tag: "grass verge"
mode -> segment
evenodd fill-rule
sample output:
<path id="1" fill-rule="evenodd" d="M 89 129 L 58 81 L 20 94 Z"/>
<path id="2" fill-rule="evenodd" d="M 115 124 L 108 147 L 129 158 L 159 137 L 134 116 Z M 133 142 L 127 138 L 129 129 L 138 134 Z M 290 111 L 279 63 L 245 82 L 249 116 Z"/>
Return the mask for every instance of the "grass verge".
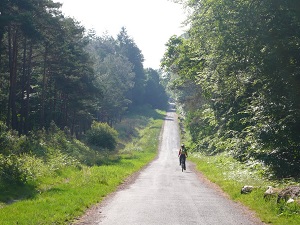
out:
<path id="1" fill-rule="evenodd" d="M 286 204 L 285 202 L 277 203 L 275 197 L 268 200 L 263 198 L 264 194 L 268 186 L 275 186 L 279 187 L 282 185 L 294 185 L 298 182 L 290 180 L 281 182 L 275 180 L 271 181 L 264 178 L 262 174 L 263 170 L 259 164 L 251 163 L 249 165 L 240 163 L 238 162 L 228 155 L 223 153 L 215 156 L 206 156 L 200 153 L 192 153 L 189 157 L 190 160 L 196 164 L 198 170 L 202 172 L 209 180 L 215 183 L 235 201 L 239 201 L 252 210 L 256 212 L 257 215 L 263 222 L 276 225 L 296 225 L 300 224 L 300 207 L 295 203 Z M 241 188 L 245 185 L 250 185 L 256 187 L 250 194 L 241 194 Z"/>
<path id="2" fill-rule="evenodd" d="M 0 204 L 0 225 L 23 224 L 44 224 L 68 224 L 84 213 L 87 208 L 101 201 L 103 197 L 112 192 L 130 175 L 139 170 L 155 158 L 158 148 L 160 131 L 163 123 L 164 113 L 156 111 L 155 116 L 142 117 L 137 118 L 144 121 L 144 127 L 135 128 L 135 137 L 128 143 L 123 142 L 124 149 L 118 153 L 107 155 L 100 166 L 98 165 L 89 166 L 85 164 L 67 167 L 57 171 L 53 174 L 39 178 L 38 183 L 26 198 L 13 199 Z M 25 191 L 29 187 L 17 187 Z M 134 121 L 134 116 L 130 116 L 130 120 Z M 124 119 L 125 124 L 127 119 Z"/>

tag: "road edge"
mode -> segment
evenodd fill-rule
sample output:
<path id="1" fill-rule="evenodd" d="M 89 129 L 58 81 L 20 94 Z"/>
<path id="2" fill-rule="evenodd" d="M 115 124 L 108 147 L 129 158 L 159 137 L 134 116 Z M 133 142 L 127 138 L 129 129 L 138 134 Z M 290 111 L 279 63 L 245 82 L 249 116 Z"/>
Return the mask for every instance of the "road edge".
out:
<path id="1" fill-rule="evenodd" d="M 141 173 L 143 171 L 148 167 L 149 167 L 151 163 L 158 159 L 159 153 L 161 150 L 162 141 L 162 137 L 165 125 L 166 120 L 164 120 L 160 133 L 159 138 L 159 143 L 157 151 L 156 157 L 144 166 L 138 171 L 128 176 L 116 189 L 116 190 L 103 197 L 103 198 L 100 202 L 95 204 L 88 208 L 87 209 L 84 213 L 84 214 L 74 219 L 70 224 L 75 225 L 89 225 L 98 224 L 101 217 L 101 209 L 110 202 L 117 193 L 122 190 L 129 188 L 131 184 L 133 184 L 137 179 Z"/>

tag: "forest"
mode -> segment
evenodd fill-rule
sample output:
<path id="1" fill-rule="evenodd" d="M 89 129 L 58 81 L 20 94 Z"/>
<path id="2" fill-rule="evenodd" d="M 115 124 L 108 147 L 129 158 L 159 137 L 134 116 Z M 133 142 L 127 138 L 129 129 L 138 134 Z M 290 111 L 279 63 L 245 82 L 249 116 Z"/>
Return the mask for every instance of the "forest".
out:
<path id="1" fill-rule="evenodd" d="M 28 134 L 30 131 L 49 127 L 52 120 L 61 129 L 68 129 L 72 134 L 78 137 L 89 129 L 93 120 L 105 122 L 112 126 L 116 122 L 120 120 L 125 112 L 131 107 L 138 106 L 144 104 L 149 104 L 156 108 L 165 108 L 166 96 L 163 88 L 160 84 L 160 76 L 158 72 L 150 68 L 144 69 L 143 64 L 144 59 L 141 51 L 127 32 L 126 28 L 122 28 L 116 38 L 106 34 L 100 37 L 92 30 L 86 31 L 84 27 L 73 19 L 64 17 L 60 9 L 62 4 L 47 0 L 21 0 L 15 1 L 1 0 L 0 15 L 0 121 L 10 129 L 17 131 L 19 135 Z"/>
<path id="2" fill-rule="evenodd" d="M 167 40 L 165 53 L 162 57 L 160 71 L 145 67 L 143 54 L 124 26 L 115 38 L 107 33 L 100 36 L 93 30 L 87 30 L 76 20 L 63 15 L 60 4 L 50 0 L 0 0 L 0 207 L 1 219 L 7 221 L 41 224 L 66 223 L 72 221 L 122 183 L 128 175 L 137 171 L 156 157 L 159 141 L 159 135 L 164 119 L 169 95 L 175 101 L 182 131 L 182 138 L 191 154 L 205 156 L 202 164 L 210 170 L 222 164 L 239 174 L 243 172 L 217 156 L 233 159 L 244 167 L 251 167 L 246 174 L 250 177 L 256 176 L 281 185 L 299 182 L 300 163 L 300 2 L 293 0 L 171 0 L 183 5 L 187 9 L 186 32 L 179 36 L 174 35 Z M 269 202 L 256 200 L 254 195 L 253 201 L 259 205 L 258 210 L 267 216 L 275 211 L 274 218 L 284 218 L 283 212 L 287 212 L 292 221 L 299 213 L 299 207 L 291 211 L 276 203 L 279 210 L 261 211 Z M 234 195 L 248 200 L 252 195 L 243 196 L 232 186 L 241 184 L 234 180 L 229 189 Z M 214 155 L 215 161 L 204 161 Z"/>
<path id="3" fill-rule="evenodd" d="M 51 0 L 0 0 L 0 150 L 0 189 L 9 184 L 28 184 L 29 180 L 36 175 L 42 176 L 40 172 L 33 173 L 43 166 L 52 168 L 51 162 L 57 161 L 59 168 L 70 165 L 85 153 L 77 149 L 77 143 L 93 145 L 97 150 L 91 148 L 92 156 L 94 151 L 112 151 L 116 150 L 118 135 L 114 127 L 121 122 L 124 116 L 130 114 L 132 110 L 140 108 L 165 109 L 168 98 L 164 87 L 161 83 L 161 71 L 143 67 L 144 58 L 142 53 L 134 41 L 129 35 L 125 27 L 121 28 L 119 33 L 114 37 L 106 33 L 101 36 L 97 35 L 94 30 L 87 30 L 73 18 L 65 17 L 62 12 L 60 3 L 56 3 Z M 90 163 L 84 162 L 84 164 L 95 165 L 96 157 Z"/>
<path id="4" fill-rule="evenodd" d="M 299 177 L 300 165 L 300 2 L 291 0 L 238 0 L 234 1 L 224 0 L 183 0 L 179 2 L 189 9 L 189 15 L 186 22 L 188 26 L 187 32 L 180 36 L 174 36 L 169 39 L 162 63 L 163 68 L 169 81 L 169 87 L 175 93 L 174 98 L 180 103 L 187 127 L 191 135 L 194 150 L 213 155 L 222 152 L 226 152 L 242 162 L 255 161 L 265 164 L 278 178 Z"/>
<path id="5" fill-rule="evenodd" d="M 161 61 L 161 71 L 143 67 L 144 58 L 141 51 L 127 32 L 126 28 L 122 28 L 116 38 L 108 34 L 97 36 L 93 30 L 87 30 L 78 22 L 71 18 L 65 17 L 60 10 L 62 4 L 47 0 L 1 0 L 0 9 L 0 153 L 1 160 L 12 154 L 21 154 L 27 151 L 25 147 L 11 148 L 13 137 L 27 137 L 40 130 L 57 128 L 78 139 L 82 138 L 91 129 L 94 121 L 107 123 L 110 127 L 122 120 L 123 116 L 133 108 L 147 104 L 155 108 L 165 109 L 167 101 L 166 82 L 176 101 L 182 109 L 185 125 L 191 135 L 192 149 L 212 155 L 222 152 L 227 152 L 242 162 L 257 160 L 269 167 L 277 177 L 299 177 L 300 167 L 300 53 L 300 4 L 292 0 L 239 0 L 235 1 L 221 0 L 173 0 L 187 8 L 189 13 L 186 21 L 187 31 L 180 36 L 172 36 L 166 44 L 167 49 Z"/>

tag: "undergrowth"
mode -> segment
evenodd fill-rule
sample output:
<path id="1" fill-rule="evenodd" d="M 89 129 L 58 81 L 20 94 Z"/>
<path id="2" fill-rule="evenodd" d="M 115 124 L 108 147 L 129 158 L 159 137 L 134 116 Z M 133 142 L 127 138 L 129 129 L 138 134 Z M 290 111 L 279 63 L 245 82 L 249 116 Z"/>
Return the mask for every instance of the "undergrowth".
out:
<path id="1" fill-rule="evenodd" d="M 222 153 L 212 156 L 208 156 L 197 152 L 190 154 L 189 159 L 197 164 L 197 169 L 201 171 L 208 179 L 221 187 L 224 192 L 228 193 L 233 200 L 241 202 L 254 211 L 263 222 L 278 225 L 283 225 L 287 224 L 292 225 L 300 224 L 300 206 L 296 202 L 288 204 L 284 201 L 277 203 L 276 196 L 266 199 L 264 197 L 264 193 L 269 185 L 278 188 L 283 188 L 290 185 L 299 185 L 299 180 L 289 179 L 283 179 L 279 180 L 273 179 L 269 179 L 269 170 L 264 165 L 257 161 L 249 161 L 246 163 L 242 163 L 236 160 L 227 153 Z M 241 194 L 241 188 L 245 185 L 250 185 L 254 187 L 253 191 L 248 194 Z"/>
<path id="2" fill-rule="evenodd" d="M 119 133 L 118 149 L 114 151 L 109 151 L 94 149 L 83 142 L 70 137 L 65 132 L 60 130 L 53 124 L 49 130 L 42 130 L 27 136 L 19 137 L 12 132 L 1 129 L 1 138 L 7 138 L 1 144 L 3 148 L 0 155 L 0 224 L 68 224 L 76 218 L 83 214 L 88 207 L 102 200 L 104 196 L 113 191 L 131 174 L 139 170 L 156 157 L 158 146 L 158 140 L 164 116 L 164 112 L 143 108 L 123 119 L 121 123 L 114 127 Z M 131 135 L 127 136 L 129 130 Z"/>

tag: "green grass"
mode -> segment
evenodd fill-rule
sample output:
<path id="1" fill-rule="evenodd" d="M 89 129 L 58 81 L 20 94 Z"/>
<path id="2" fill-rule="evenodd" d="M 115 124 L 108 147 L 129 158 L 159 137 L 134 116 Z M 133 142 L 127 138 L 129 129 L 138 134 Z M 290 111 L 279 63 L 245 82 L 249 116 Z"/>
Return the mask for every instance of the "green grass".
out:
<path id="1" fill-rule="evenodd" d="M 68 224 L 84 213 L 87 208 L 101 201 L 108 194 L 116 190 L 119 185 L 130 175 L 139 170 L 155 158 L 157 152 L 159 141 L 159 135 L 163 121 L 164 113 L 156 111 L 156 116 L 150 118 L 145 116 L 144 120 L 145 122 L 143 127 L 135 128 L 135 137 L 118 153 L 113 153 L 107 154 L 101 159 L 100 166 L 95 165 L 91 166 L 84 164 L 63 168 L 48 176 L 40 177 L 32 189 L 29 185 L 17 187 L 13 186 L 10 188 L 16 188 L 23 193 L 15 196 L 13 191 L 5 195 L 1 194 L 0 199 L 0 224 L 26 224 L 44 224 Z M 132 116 L 131 121 L 135 119 Z M 125 119 L 123 123 L 127 123 Z M 123 143 L 127 142 L 123 139 Z"/>
<path id="2" fill-rule="evenodd" d="M 272 198 L 269 200 L 264 200 L 263 195 L 267 188 L 267 186 L 284 186 L 298 183 L 294 181 L 290 181 L 287 183 L 276 181 L 275 180 L 271 181 L 263 177 L 264 168 L 260 165 L 254 162 L 247 165 L 238 162 L 228 155 L 224 154 L 221 154 L 213 156 L 205 156 L 199 153 L 190 154 L 189 159 L 195 163 L 196 163 L 197 169 L 203 173 L 209 180 L 221 187 L 224 192 L 228 193 L 231 198 L 235 201 L 239 201 L 251 209 L 256 212 L 257 216 L 264 222 L 276 225 L 296 225 L 300 224 L 300 207 L 295 203 L 288 204 L 284 203 L 276 203 L 277 198 Z M 240 194 L 241 188 L 245 185 L 251 185 L 256 187 L 250 194 Z"/>

